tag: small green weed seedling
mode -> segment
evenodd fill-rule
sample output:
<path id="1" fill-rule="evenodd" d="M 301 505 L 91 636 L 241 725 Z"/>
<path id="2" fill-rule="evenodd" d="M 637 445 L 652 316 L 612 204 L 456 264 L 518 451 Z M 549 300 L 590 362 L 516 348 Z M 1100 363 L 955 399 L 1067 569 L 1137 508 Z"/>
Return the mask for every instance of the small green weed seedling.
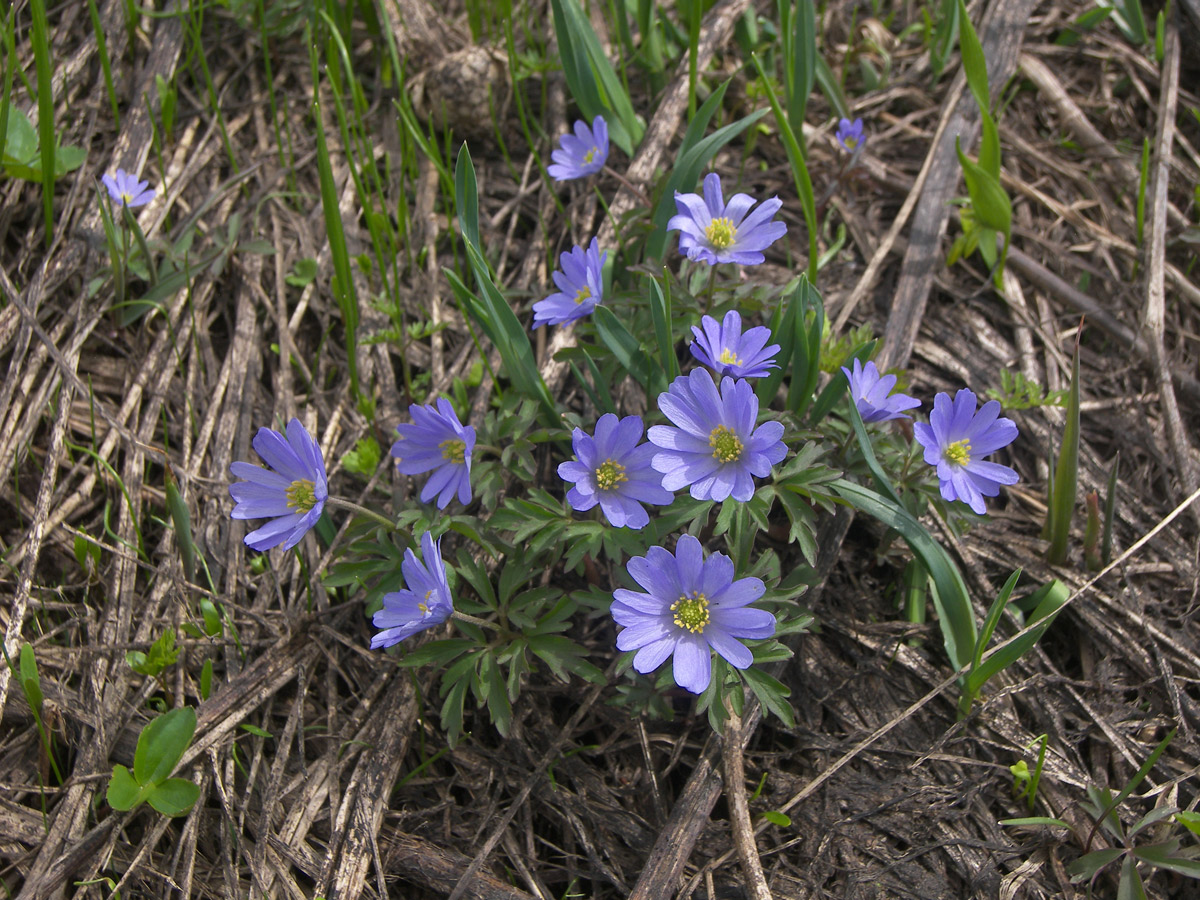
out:
<path id="1" fill-rule="evenodd" d="M 1157 806 L 1127 826 L 1119 815 L 1119 809 L 1146 777 L 1177 732 L 1173 729 L 1156 747 L 1128 784 L 1116 795 L 1107 787 L 1090 786 L 1086 789 L 1087 797 L 1080 805 L 1093 820 L 1093 825 L 1081 839 L 1086 853 L 1066 867 L 1074 883 L 1086 882 L 1089 899 L 1093 894 L 1094 886 L 1105 870 L 1120 860 L 1116 897 L 1122 900 L 1148 900 L 1142 869 L 1162 870 L 1200 880 L 1200 845 L 1190 839 L 1200 831 L 1197 815 L 1172 805 Z M 1071 829 L 1071 824 L 1059 818 L 1037 816 L 1003 820 L 999 824 L 1007 826 L 1047 826 Z M 1090 850 L 1097 831 L 1103 831 L 1116 846 Z M 1182 825 L 1188 834 L 1172 833 L 1174 825 Z"/>
<path id="2" fill-rule="evenodd" d="M 107 801 L 114 810 L 129 811 L 146 801 L 158 812 L 171 818 L 188 813 L 199 797 L 199 786 L 186 779 L 170 777 L 194 735 L 197 723 L 195 712 L 190 706 L 169 711 L 155 718 L 142 731 L 137 742 L 133 771 L 119 764 L 114 767 L 107 791 Z"/>

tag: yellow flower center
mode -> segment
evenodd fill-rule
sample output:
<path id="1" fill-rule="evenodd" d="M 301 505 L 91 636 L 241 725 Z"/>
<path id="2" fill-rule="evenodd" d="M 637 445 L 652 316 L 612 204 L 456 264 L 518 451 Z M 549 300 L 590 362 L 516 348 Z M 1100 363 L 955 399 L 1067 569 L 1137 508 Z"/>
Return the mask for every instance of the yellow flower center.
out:
<path id="1" fill-rule="evenodd" d="M 586 285 L 579 289 L 573 301 L 578 305 L 580 304 L 585 300 L 590 299 L 592 295 L 590 289 L 590 287 Z"/>
<path id="2" fill-rule="evenodd" d="M 726 348 L 721 351 L 718 361 L 724 365 L 731 365 L 738 366 L 742 364 L 742 360 L 733 352 L 730 349 Z"/>
<path id="3" fill-rule="evenodd" d="M 743 453 L 744 447 L 739 438 L 724 425 L 718 425 L 710 434 L 709 444 L 713 449 L 713 457 L 724 464 L 737 461 Z"/>
<path id="4" fill-rule="evenodd" d="M 309 512 L 316 504 L 315 485 L 311 480 L 294 480 L 285 490 L 287 506 L 300 512 Z"/>
<path id="5" fill-rule="evenodd" d="M 970 444 L 968 439 L 964 439 L 952 443 L 946 447 L 943 453 L 943 458 L 949 463 L 960 466 L 966 466 L 970 460 Z"/>
<path id="6" fill-rule="evenodd" d="M 431 611 L 429 606 L 425 601 L 429 600 L 434 590 L 430 589 L 425 593 L 424 600 L 418 602 L 418 608 L 423 617 L 429 615 Z"/>
<path id="7" fill-rule="evenodd" d="M 710 621 L 708 609 L 709 604 L 705 595 L 693 590 L 689 595 L 681 595 L 679 599 L 671 605 L 670 610 L 675 613 L 674 620 L 675 625 L 697 634 L 702 633 Z"/>
<path id="8" fill-rule="evenodd" d="M 601 490 L 611 490 L 628 480 L 625 474 L 625 467 L 610 458 L 599 465 L 595 472 L 596 487 Z"/>
<path id="9" fill-rule="evenodd" d="M 583 158 L 585 163 L 589 164 L 593 162 L 595 155 L 598 151 L 598 148 L 594 146 L 589 150 L 585 154 Z"/>
<path id="10" fill-rule="evenodd" d="M 737 235 L 737 231 L 731 219 L 726 217 L 713 219 L 705 231 L 706 238 L 715 249 L 725 249 L 732 245 Z"/>
<path id="11" fill-rule="evenodd" d="M 465 457 L 465 442 L 459 439 L 450 438 L 444 441 L 438 445 L 442 452 L 443 458 L 452 463 L 459 464 L 464 463 Z"/>
<path id="12" fill-rule="evenodd" d="M 853 151 L 856 147 L 858 142 L 857 138 L 851 135 L 848 135 L 843 138 L 843 143 L 847 148 L 847 149 Z"/>
<path id="13" fill-rule="evenodd" d="M 126 192 L 121 192 L 121 199 L 122 205 L 127 206 L 132 202 L 133 197 L 130 193 Z"/>

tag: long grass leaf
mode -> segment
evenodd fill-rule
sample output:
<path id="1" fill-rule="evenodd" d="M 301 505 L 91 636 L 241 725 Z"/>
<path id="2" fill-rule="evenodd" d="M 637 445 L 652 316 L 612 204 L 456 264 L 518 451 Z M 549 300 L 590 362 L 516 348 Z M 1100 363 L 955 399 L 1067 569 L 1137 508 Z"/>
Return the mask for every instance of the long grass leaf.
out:
<path id="1" fill-rule="evenodd" d="M 29 0 L 32 20 L 31 39 L 33 46 L 37 79 L 38 131 L 39 138 L 43 211 L 45 227 L 45 243 L 48 248 L 53 240 L 53 200 L 56 171 L 55 159 L 56 143 L 52 86 L 52 65 L 49 42 L 49 29 L 44 0 Z"/>
<path id="2" fill-rule="evenodd" d="M 1069 390 L 1062 444 L 1054 471 L 1054 490 L 1048 514 L 1050 523 L 1050 546 L 1047 553 L 1048 562 L 1059 566 L 1066 562 L 1071 525 L 1074 513 L 1078 479 L 1080 436 L 1080 397 L 1079 354 L 1077 348 L 1072 361 L 1072 378 Z"/>

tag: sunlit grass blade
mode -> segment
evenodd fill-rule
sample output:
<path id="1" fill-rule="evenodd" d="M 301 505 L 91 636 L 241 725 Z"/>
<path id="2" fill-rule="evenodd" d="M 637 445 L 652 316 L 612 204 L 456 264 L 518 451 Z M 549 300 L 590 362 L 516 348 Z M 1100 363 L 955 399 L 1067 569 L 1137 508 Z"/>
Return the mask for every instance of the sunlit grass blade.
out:
<path id="1" fill-rule="evenodd" d="M 806 113 L 807 101 L 816 80 L 816 63 L 817 59 L 816 38 L 815 5 L 805 0 L 796 4 L 793 11 L 793 0 L 777 0 L 780 23 L 780 35 L 783 46 L 784 82 L 788 119 L 794 133 L 800 142 L 804 141 L 802 127 Z"/>
<path id="2" fill-rule="evenodd" d="M 457 213 L 469 264 L 479 290 L 479 296 L 468 291 L 454 272 L 446 272 L 460 298 L 488 337 L 495 345 L 504 363 L 504 372 L 519 392 L 539 402 L 543 421 L 550 428 L 561 428 L 561 418 L 537 367 L 533 350 L 527 332 L 494 282 L 481 249 L 478 214 L 478 190 L 474 167 L 465 142 L 460 149 L 455 168 L 455 196 Z"/>
<path id="3" fill-rule="evenodd" d="M 812 285 L 806 275 L 802 275 L 792 300 L 798 306 L 793 322 L 793 332 L 788 397 L 788 408 L 798 416 L 802 416 L 810 406 L 820 377 L 820 358 L 821 340 L 824 328 L 824 309 L 820 294 Z M 808 322 L 811 312 L 812 322 Z"/>
<path id="4" fill-rule="evenodd" d="M 671 304 L 669 284 L 665 292 L 656 279 L 650 279 L 650 306 L 659 352 L 660 363 L 668 384 L 681 374 L 670 327 L 671 319 Z"/>
<path id="5" fill-rule="evenodd" d="M 119 108 L 112 75 L 110 59 L 107 50 L 106 39 L 97 8 L 94 0 L 88 0 L 88 7 L 92 25 L 97 44 L 97 53 L 99 57 L 114 124 L 115 129 L 120 130 L 120 123 Z M 0 134 L 4 133 L 0 129 Z"/>
<path id="6" fill-rule="evenodd" d="M 628 155 L 632 155 L 644 135 L 644 126 L 638 119 L 629 96 L 604 52 L 589 20 L 576 0 L 551 0 L 554 24 L 566 80 L 572 95 L 590 125 L 596 115 L 605 115 L 612 141 Z"/>
<path id="7" fill-rule="evenodd" d="M 1079 353 L 1076 347 L 1072 365 L 1072 378 L 1069 390 L 1062 444 L 1054 469 L 1054 487 L 1047 512 L 1050 545 L 1046 554 L 1050 564 L 1059 565 L 1066 563 L 1071 525 L 1075 506 L 1078 477 L 1080 436 Z"/>
<path id="8" fill-rule="evenodd" d="M 309 46 L 313 87 L 312 115 L 317 145 L 316 158 L 324 219 L 334 271 L 331 287 L 335 300 L 342 315 L 347 355 L 347 364 L 352 395 L 360 402 L 363 398 L 359 383 L 357 363 L 357 332 L 360 314 L 357 295 L 350 264 L 349 253 L 342 224 L 340 209 L 324 127 L 320 98 L 320 82 L 317 52 L 311 28 L 306 25 L 306 40 Z"/>
<path id="9" fill-rule="evenodd" d="M 780 104 L 768 77 L 756 53 L 751 57 L 759 76 L 759 81 L 769 100 L 789 161 L 808 231 L 809 254 L 808 265 L 808 278 L 815 283 L 819 256 L 818 243 L 818 226 L 814 192 L 804 153 Z"/>
<path id="10" fill-rule="evenodd" d="M 45 233 L 45 242 L 48 248 L 53 238 L 53 200 L 56 172 L 55 159 L 56 141 L 52 87 L 52 65 L 49 42 L 49 29 L 44 0 L 30 0 L 31 25 L 31 41 L 33 46 L 37 79 L 38 133 L 40 149 L 41 179 Z"/>
<path id="11" fill-rule="evenodd" d="M 165 469 L 166 483 L 166 498 L 168 510 L 171 516 L 185 575 L 189 581 L 194 581 L 196 564 L 196 551 L 192 533 L 189 507 L 179 491 L 176 481 L 169 466 Z"/>
<path id="12" fill-rule="evenodd" d="M 972 662 L 977 638 L 977 632 L 970 595 L 959 569 L 948 553 L 902 505 L 876 458 L 860 414 L 854 404 L 849 404 L 849 417 L 865 462 L 882 494 L 877 494 L 857 484 L 841 479 L 831 483 L 831 487 L 855 507 L 873 516 L 898 531 L 929 572 L 933 589 L 932 594 L 948 656 L 956 669 L 963 669 Z"/>

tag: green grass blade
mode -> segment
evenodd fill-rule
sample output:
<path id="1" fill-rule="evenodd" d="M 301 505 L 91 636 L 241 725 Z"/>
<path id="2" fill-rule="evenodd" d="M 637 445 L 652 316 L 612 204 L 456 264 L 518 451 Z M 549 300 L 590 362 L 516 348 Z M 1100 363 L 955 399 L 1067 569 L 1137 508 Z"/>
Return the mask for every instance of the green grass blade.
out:
<path id="1" fill-rule="evenodd" d="M 660 363 L 667 382 L 669 383 L 679 376 L 680 370 L 670 329 L 671 315 L 671 304 L 669 290 L 664 292 L 657 279 L 650 279 L 650 306 L 659 352 Z"/>
<path id="2" fill-rule="evenodd" d="M 854 404 L 850 404 L 849 415 L 864 459 L 882 495 L 842 479 L 831 483 L 833 488 L 856 507 L 874 516 L 900 533 L 929 572 L 934 589 L 932 593 L 947 652 L 955 668 L 961 670 L 971 663 L 977 637 L 974 613 L 969 593 L 960 571 L 948 553 L 902 505 L 876 458 L 860 414 Z"/>
<path id="3" fill-rule="evenodd" d="M 758 73 L 760 82 L 768 98 L 787 153 L 808 230 L 809 253 L 808 275 L 811 282 L 816 280 L 819 255 L 818 246 L 818 227 L 814 193 L 804 153 L 775 94 L 774 90 L 757 54 L 752 54 L 752 60 Z"/>
<path id="4" fill-rule="evenodd" d="M 967 677 L 962 703 L 963 712 L 968 711 L 971 703 L 985 683 L 997 673 L 1009 667 L 1031 650 L 1053 622 L 1059 611 L 1069 598 L 1069 592 L 1062 582 L 1054 580 L 1034 593 L 1029 599 L 1037 605 L 1025 624 L 1030 627 L 1014 640 L 1000 645 L 998 649 L 981 662 L 982 652 L 976 652 L 976 659 Z M 1015 582 L 1018 570 L 1006 585 L 1006 589 Z M 981 639 L 978 643 L 981 650 L 986 640 Z"/>
<path id="5" fill-rule="evenodd" d="M 595 308 L 592 315 L 597 334 L 602 342 L 617 359 L 629 374 L 645 388 L 648 395 L 654 395 L 666 389 L 661 369 L 652 367 L 639 342 L 606 306 L 600 305 Z"/>
<path id="6" fill-rule="evenodd" d="M 1072 377 L 1068 398 L 1062 445 L 1054 471 L 1054 489 L 1048 513 L 1050 528 L 1050 546 L 1047 552 L 1047 559 L 1051 564 L 1060 565 L 1066 562 L 1071 525 L 1074 513 L 1078 478 L 1080 435 L 1079 353 L 1076 348 L 1072 365 Z"/>
<path id="7" fill-rule="evenodd" d="M 644 126 L 636 116 L 629 96 L 604 52 L 589 20 L 576 0 L 551 0 L 554 24 L 565 76 L 572 95 L 590 125 L 596 115 L 604 115 L 609 126 L 611 140 L 627 154 L 631 156 L 644 135 Z"/>
<path id="8" fill-rule="evenodd" d="M 55 159 L 56 142 L 52 85 L 52 65 L 49 42 L 49 29 L 44 0 L 29 0 L 32 22 L 31 33 L 37 77 L 38 132 L 40 148 L 41 176 L 44 221 L 45 225 L 45 242 L 48 248 L 53 238 L 53 198 L 56 172 Z"/>
<path id="9" fill-rule="evenodd" d="M 328 240 L 335 273 L 331 283 L 334 297 L 342 314 L 346 345 L 347 361 L 351 390 L 356 399 L 362 399 L 358 377 L 356 353 L 357 335 L 360 313 L 332 170 L 328 146 L 325 135 L 320 100 L 320 83 L 317 51 L 310 26 L 306 27 L 306 39 L 310 52 L 310 62 L 314 87 L 312 110 L 317 146 L 316 157 L 322 204 Z"/>
<path id="10" fill-rule="evenodd" d="M 542 421 L 550 428 L 561 428 L 561 418 L 537 367 L 534 353 L 527 332 L 494 282 L 482 252 L 479 235 L 478 206 L 478 191 L 475 172 L 469 151 L 464 143 L 458 155 L 455 168 L 455 191 L 456 207 L 469 264 L 479 290 L 478 297 L 466 289 L 454 273 L 448 272 L 462 289 L 456 291 L 473 317 L 495 345 L 504 363 L 504 371 L 519 392 L 540 402 Z"/>

